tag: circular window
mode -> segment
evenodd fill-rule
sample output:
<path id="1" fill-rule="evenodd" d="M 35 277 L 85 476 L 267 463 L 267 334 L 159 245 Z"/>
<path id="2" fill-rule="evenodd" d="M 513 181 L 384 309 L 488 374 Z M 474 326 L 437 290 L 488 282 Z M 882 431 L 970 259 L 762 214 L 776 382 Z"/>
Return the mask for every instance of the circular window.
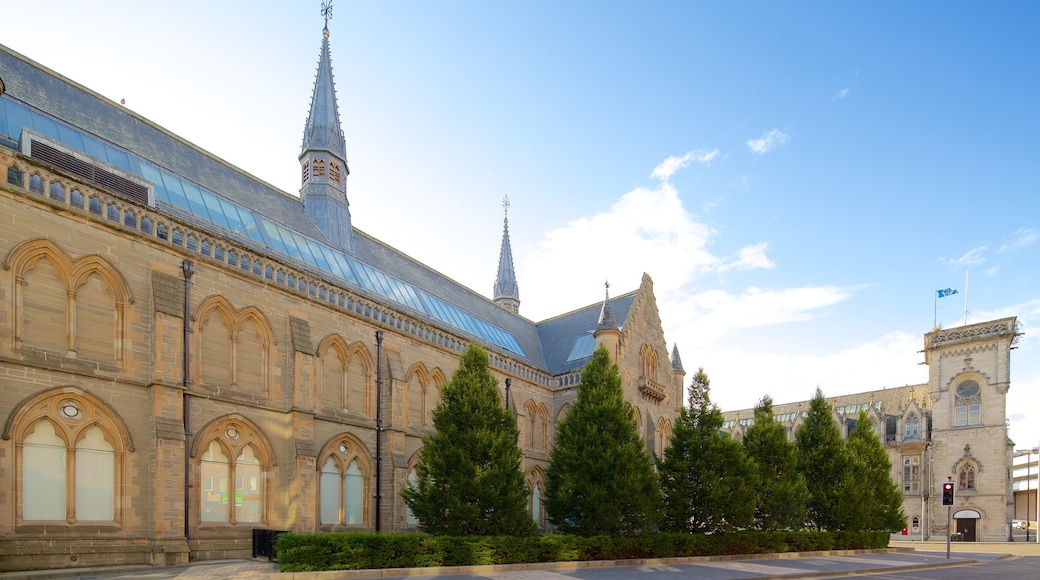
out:
<path id="1" fill-rule="evenodd" d="M 239 437 L 239 432 L 235 426 L 231 424 L 226 430 L 226 434 L 228 438 L 234 440 Z"/>
<path id="2" fill-rule="evenodd" d="M 957 396 L 964 398 L 970 398 L 978 395 L 980 391 L 980 386 L 976 381 L 970 380 L 961 383 L 957 388 Z"/>
<path id="3" fill-rule="evenodd" d="M 75 418 L 80 416 L 80 411 L 75 401 L 69 400 L 63 402 L 60 407 L 60 411 L 62 415 L 68 418 Z"/>
<path id="4" fill-rule="evenodd" d="M 340 452 L 341 453 L 345 454 L 348 450 L 347 446 L 345 444 L 341 443 L 338 448 Z"/>

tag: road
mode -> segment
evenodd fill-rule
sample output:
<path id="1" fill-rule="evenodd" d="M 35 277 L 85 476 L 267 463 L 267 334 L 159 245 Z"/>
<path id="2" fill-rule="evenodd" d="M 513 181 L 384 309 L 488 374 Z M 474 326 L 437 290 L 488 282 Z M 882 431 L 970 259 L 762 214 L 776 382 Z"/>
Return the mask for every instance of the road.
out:
<path id="1" fill-rule="evenodd" d="M 833 578 L 869 573 L 870 578 L 897 580 L 919 579 L 964 580 L 980 578 L 1023 579 L 1040 578 L 1040 544 L 1019 542 L 1005 543 L 954 543 L 950 560 L 946 559 L 946 544 L 941 542 L 893 542 L 891 547 L 908 548 L 913 551 L 879 554 L 859 554 L 819 556 L 778 555 L 740 560 L 683 562 L 672 561 L 640 566 L 625 566 L 624 562 L 596 564 L 592 567 L 579 567 L 575 564 L 546 565 L 544 569 L 477 569 L 463 575 L 451 569 L 412 571 L 411 575 L 382 578 L 413 579 L 417 577 L 441 580 L 644 580 L 691 578 L 702 580 L 735 580 L 773 578 Z M 293 574 L 277 574 L 277 566 L 260 560 L 237 560 L 220 562 L 202 562 L 189 566 L 169 568 L 138 567 L 119 569 L 47 571 L 0 575 L 0 580 L 11 578 L 72 578 L 106 580 L 203 580 L 213 578 L 224 580 L 292 580 Z M 383 576 L 358 571 L 304 575 L 315 580 L 331 580 L 335 578 L 371 578 Z"/>

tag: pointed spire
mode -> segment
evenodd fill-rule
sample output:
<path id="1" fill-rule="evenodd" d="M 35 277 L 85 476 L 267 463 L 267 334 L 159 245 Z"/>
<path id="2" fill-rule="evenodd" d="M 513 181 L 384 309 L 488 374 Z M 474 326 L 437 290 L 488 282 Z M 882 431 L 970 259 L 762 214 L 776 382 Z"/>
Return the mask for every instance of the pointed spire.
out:
<path id="1" fill-rule="evenodd" d="M 494 287 L 494 302 L 504 308 L 518 314 L 520 299 L 513 261 L 508 226 L 508 210 L 510 205 L 508 195 L 502 199 L 505 214 L 504 225 L 497 276 Z"/>
<path id="2" fill-rule="evenodd" d="M 610 303 L 609 292 L 609 280 L 605 284 L 605 298 L 601 310 L 596 331 L 598 332 L 604 330 L 612 330 L 616 331 L 618 329 L 618 325 Z"/>
<path id="3" fill-rule="evenodd" d="M 341 127 L 335 91 L 329 44 L 329 32 L 326 18 L 326 26 L 323 30 L 323 37 L 309 114 L 305 126 L 301 157 L 309 151 L 318 150 L 327 151 L 345 160 L 346 156 L 345 140 Z"/>
<path id="4" fill-rule="evenodd" d="M 673 372 L 685 372 L 680 358 L 679 352 L 677 348 L 677 344 L 673 342 L 673 350 L 671 356 L 671 364 Z"/>
<path id="5" fill-rule="evenodd" d="M 346 147 L 339 116 L 330 55 L 328 21 L 331 16 L 331 3 L 327 0 L 322 5 L 322 14 L 325 20 L 325 25 L 310 108 L 305 127 L 302 148 L 299 158 L 302 170 L 302 183 L 300 193 L 308 216 L 329 241 L 346 251 L 354 250 L 354 241 L 346 189 L 346 181 L 349 170 L 346 159 Z"/>

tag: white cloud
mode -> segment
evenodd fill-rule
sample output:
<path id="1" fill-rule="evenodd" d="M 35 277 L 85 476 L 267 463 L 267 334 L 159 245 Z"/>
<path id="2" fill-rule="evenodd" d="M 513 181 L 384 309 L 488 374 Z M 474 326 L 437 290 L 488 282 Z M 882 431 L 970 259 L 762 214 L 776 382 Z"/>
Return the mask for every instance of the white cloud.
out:
<path id="1" fill-rule="evenodd" d="M 963 255 L 957 258 L 940 258 L 940 262 L 946 266 L 955 267 L 960 267 L 978 265 L 984 264 L 985 260 L 984 253 L 988 248 L 984 245 L 970 250 Z"/>
<path id="2" fill-rule="evenodd" d="M 998 252 L 1005 252 L 1023 248 L 1033 244 L 1040 238 L 1040 231 L 1032 228 L 1020 228 L 1010 236 L 1009 240 L 999 248 Z"/>
<path id="3" fill-rule="evenodd" d="M 738 253 L 735 259 L 728 260 L 719 267 L 719 271 L 756 269 L 761 268 L 767 269 L 775 267 L 775 263 L 766 256 L 765 252 L 769 244 L 763 242 L 742 248 Z"/>
<path id="4" fill-rule="evenodd" d="M 777 129 L 773 129 L 756 139 L 749 139 L 746 143 L 749 148 L 753 153 L 764 154 L 787 143 L 790 139 L 789 135 Z"/>
<path id="5" fill-rule="evenodd" d="M 921 336 L 901 331 L 895 331 L 829 354 L 790 356 L 739 348 L 697 350 L 704 363 L 690 360 L 690 367 L 704 366 L 715 388 L 712 392 L 713 399 L 724 411 L 752 408 L 766 393 L 779 403 L 809 400 L 818 385 L 826 396 L 832 396 L 923 383 L 927 380 L 927 368 L 921 365 Z"/>
<path id="6" fill-rule="evenodd" d="M 843 88 L 838 91 L 835 95 L 834 99 L 841 99 L 846 97 L 849 93 L 849 89 L 847 88 Z"/>
<path id="7" fill-rule="evenodd" d="M 664 181 L 668 181 L 673 174 L 680 169 L 684 168 L 692 162 L 702 163 L 709 166 L 711 162 L 719 153 L 718 149 L 696 149 L 688 152 L 681 157 L 670 156 L 653 170 L 651 177 Z"/>
<path id="8" fill-rule="evenodd" d="M 656 287 L 678 288 L 701 274 L 719 268 L 723 261 L 708 251 L 707 245 L 716 232 L 711 227 L 695 221 L 685 209 L 674 188 L 669 183 L 662 183 L 655 189 L 638 188 L 624 195 L 607 211 L 572 221 L 565 226 L 548 232 L 535 248 L 525 251 L 517 261 L 524 299 L 523 311 L 525 315 L 535 319 L 560 313 L 560 305 L 582 306 L 600 299 L 603 279 L 609 279 L 618 293 L 634 290 L 644 272 L 652 274 Z"/>
<path id="9" fill-rule="evenodd" d="M 690 295 L 679 289 L 658 289 L 655 284 L 655 288 L 667 336 L 683 335 L 682 344 L 694 347 L 708 347 L 727 334 L 750 328 L 756 328 L 812 320 L 820 310 L 847 300 L 853 295 L 850 289 L 832 286 L 825 286 L 778 289 L 747 288 L 742 294 L 737 295 L 721 290 L 710 290 Z"/>

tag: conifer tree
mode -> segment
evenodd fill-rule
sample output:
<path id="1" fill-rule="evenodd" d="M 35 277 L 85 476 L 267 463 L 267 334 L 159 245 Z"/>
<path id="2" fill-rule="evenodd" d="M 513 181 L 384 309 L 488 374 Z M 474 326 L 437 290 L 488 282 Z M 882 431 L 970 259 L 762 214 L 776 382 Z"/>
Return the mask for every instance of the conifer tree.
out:
<path id="1" fill-rule="evenodd" d="M 743 442 L 745 452 L 755 465 L 757 470 L 756 488 L 758 498 L 755 519 L 755 527 L 761 530 L 801 529 L 806 523 L 806 504 L 809 498 L 808 488 L 797 467 L 797 451 L 793 442 L 789 441 L 784 426 L 774 418 L 772 399 L 766 395 L 754 409 L 754 423 L 745 432 Z"/>
<path id="2" fill-rule="evenodd" d="M 577 390 L 577 399 L 570 411 L 557 425 L 556 438 L 546 476 L 547 484 L 545 506 L 548 518 L 561 532 L 582 535 L 630 535 L 650 530 L 659 520 L 661 506 L 660 489 L 650 456 L 638 433 L 632 405 L 625 400 L 617 367 L 604 347 L 599 345 L 583 370 Z"/>
<path id="3" fill-rule="evenodd" d="M 847 510 L 849 515 L 845 530 L 882 530 L 895 531 L 905 527 L 906 519 L 902 509 L 902 496 L 891 475 L 891 462 L 865 410 L 860 412 L 857 424 L 848 437 L 846 445 L 849 455 L 849 468 L 846 487 L 852 495 L 858 496 L 853 509 Z M 851 490 L 856 490 L 854 495 Z"/>
<path id="4" fill-rule="evenodd" d="M 512 414 L 503 407 L 495 377 L 490 373 L 488 355 L 480 345 L 472 342 L 460 359 L 459 366 L 441 393 L 441 402 L 433 409 L 434 434 L 423 438 L 423 446 L 417 466 L 418 479 L 415 485 L 404 490 L 402 496 L 407 506 L 419 521 L 421 530 L 434 535 L 530 535 L 536 531 L 535 523 L 527 511 L 528 491 L 522 471 L 522 454 L 517 444 L 519 432 Z"/>
<path id="5" fill-rule="evenodd" d="M 662 527 L 668 531 L 709 533 L 734 530 L 749 526 L 753 519 L 756 501 L 754 464 L 747 458 L 740 443 L 721 432 L 723 417 L 721 412 L 710 400 L 708 378 L 701 367 L 691 383 L 688 408 L 683 407 L 674 426 L 670 445 L 658 465 L 662 491 L 665 495 L 665 512 Z"/>
<path id="6" fill-rule="evenodd" d="M 798 467 L 807 485 L 810 495 L 807 505 L 808 524 L 811 528 L 834 531 L 842 529 L 848 514 L 844 511 L 847 507 L 849 498 L 844 498 L 848 460 L 844 442 L 832 415 L 831 406 L 826 400 L 821 390 L 817 388 L 815 396 L 810 402 L 807 416 L 796 432 L 796 445 L 798 452 Z"/>

